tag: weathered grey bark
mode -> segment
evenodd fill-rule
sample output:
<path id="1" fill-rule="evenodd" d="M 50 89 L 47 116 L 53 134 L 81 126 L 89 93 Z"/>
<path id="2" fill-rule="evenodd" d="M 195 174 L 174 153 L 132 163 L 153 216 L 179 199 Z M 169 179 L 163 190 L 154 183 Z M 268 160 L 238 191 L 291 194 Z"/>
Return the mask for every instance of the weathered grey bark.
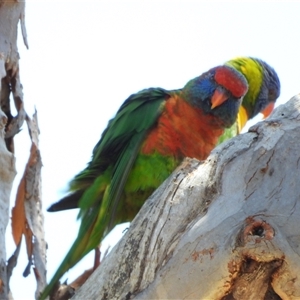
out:
<path id="1" fill-rule="evenodd" d="M 122 239 L 72 299 L 228 299 L 300 299 L 300 233 L 299 229 L 300 203 L 300 97 L 296 96 L 287 103 L 277 108 L 270 118 L 252 127 L 249 132 L 228 141 L 217 147 L 203 163 L 188 158 L 145 204 Z"/>
<path id="2" fill-rule="evenodd" d="M 27 48 L 28 48 L 27 36 L 25 24 L 25 1 L 10 1 L 0 0 L 0 81 L 1 107 L 8 119 L 6 126 L 6 143 L 9 150 L 13 152 L 13 136 L 18 133 L 24 121 L 26 114 L 24 107 L 22 87 L 20 80 L 19 67 L 19 56 L 17 44 L 18 25 L 20 20 L 21 29 L 24 43 Z M 15 117 L 12 115 L 10 105 L 10 96 L 12 93 L 15 105 L 18 114 Z"/>
<path id="3" fill-rule="evenodd" d="M 40 174 L 41 166 L 41 160 L 38 145 L 38 133 L 37 116 L 35 114 L 32 120 L 28 117 L 24 108 L 24 103 L 23 94 L 19 71 L 19 56 L 17 44 L 18 24 L 20 24 L 24 43 L 28 49 L 28 44 L 25 23 L 25 1 L 10 1 L 0 0 L 0 117 L 0 227 L 0 299 L 8 299 L 9 295 L 9 281 L 13 269 L 16 265 L 20 248 L 21 238 L 24 234 L 26 241 L 28 260 L 28 266 L 24 272 L 24 276 L 28 275 L 33 264 L 34 266 L 34 272 L 37 282 L 36 299 L 46 285 L 46 270 L 45 266 L 46 254 L 46 245 L 44 237 L 43 224 L 43 218 L 41 206 L 41 178 Z M 9 210 L 10 194 L 12 183 L 16 173 L 13 154 L 14 150 L 13 138 L 19 131 L 25 120 L 26 119 L 32 144 L 30 151 L 29 161 L 19 187 L 17 201 L 12 216 L 13 236 L 17 246 L 16 251 L 7 262 L 5 247 L 5 234 L 10 214 Z M 17 112 L 16 116 L 12 116 L 10 101 L 12 96 Z"/>
<path id="4" fill-rule="evenodd" d="M 23 202 L 25 215 L 25 224 L 26 228 L 24 234 L 27 239 L 26 243 L 28 259 L 28 266 L 24 272 L 25 277 L 29 275 L 32 268 L 32 266 L 36 280 L 37 286 L 35 293 L 35 299 L 37 299 L 47 284 L 46 277 L 46 245 L 44 227 L 44 217 L 42 211 L 41 173 L 42 163 L 39 147 L 39 130 L 37 116 L 37 112 L 35 112 L 32 119 L 26 118 L 27 123 L 32 143 L 31 146 L 29 159 L 23 176 L 25 191 Z M 33 238 L 28 238 L 26 234 L 29 229 L 31 233 L 29 236 Z"/>
<path id="5" fill-rule="evenodd" d="M 19 79 L 19 55 L 17 49 L 17 26 L 21 15 L 24 11 L 24 7 L 25 3 L 10 2 L 0 1 L 0 97 L 1 111 L 0 109 L 1 118 L 0 157 L 1 161 L 0 182 L 0 244 L 0 299 L 8 299 L 8 279 L 6 265 L 6 251 L 5 234 L 9 219 L 9 202 L 12 183 L 16 173 L 13 154 L 7 150 L 6 145 L 9 145 L 9 150 L 13 152 L 13 142 L 11 138 L 4 140 L 4 127 L 11 123 L 13 119 L 10 109 L 9 97 L 12 91 L 18 104 L 18 110 L 23 111 L 22 98 L 22 91 Z M 24 114 L 20 112 L 20 124 L 24 119 Z"/>
<path id="6" fill-rule="evenodd" d="M 8 299 L 8 282 L 6 266 L 6 251 L 5 234 L 9 219 L 9 203 L 12 184 L 16 174 L 15 165 L 15 160 L 13 154 L 7 150 L 4 138 L 5 134 L 5 126 L 7 119 L 5 115 L 0 108 L 0 299 Z"/>

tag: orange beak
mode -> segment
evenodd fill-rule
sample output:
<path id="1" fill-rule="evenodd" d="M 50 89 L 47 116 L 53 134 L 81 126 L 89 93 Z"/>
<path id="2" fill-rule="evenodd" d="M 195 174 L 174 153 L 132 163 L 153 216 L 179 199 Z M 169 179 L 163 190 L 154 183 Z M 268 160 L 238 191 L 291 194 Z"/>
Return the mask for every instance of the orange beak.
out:
<path id="1" fill-rule="evenodd" d="M 229 97 L 224 91 L 217 89 L 216 89 L 211 99 L 211 104 L 212 102 L 211 109 L 213 109 L 218 106 L 220 105 L 228 99 Z"/>
<path id="2" fill-rule="evenodd" d="M 270 115 L 274 108 L 275 104 L 275 102 L 271 102 L 261 113 L 263 114 L 264 118 L 264 119 L 268 117 Z"/>

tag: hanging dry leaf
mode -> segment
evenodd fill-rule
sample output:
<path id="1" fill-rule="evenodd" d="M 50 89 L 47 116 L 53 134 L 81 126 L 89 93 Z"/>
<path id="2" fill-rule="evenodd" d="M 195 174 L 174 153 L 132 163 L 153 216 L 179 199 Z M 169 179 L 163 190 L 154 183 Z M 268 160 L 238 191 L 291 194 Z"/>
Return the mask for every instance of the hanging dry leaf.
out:
<path id="1" fill-rule="evenodd" d="M 24 235 L 28 259 L 28 264 L 23 274 L 26 278 L 29 274 L 34 261 L 34 272 L 37 283 L 36 295 L 39 295 L 46 285 L 46 244 L 44 236 L 42 208 L 41 191 L 41 169 L 42 165 L 40 153 L 38 146 L 38 139 L 39 131 L 37 117 L 36 111 L 31 120 L 27 115 L 26 120 L 32 143 L 30 151 L 30 155 L 22 178 L 18 188 L 15 206 L 12 210 L 12 233 L 16 245 L 20 245 L 22 236 Z"/>
<path id="2" fill-rule="evenodd" d="M 14 240 L 16 246 L 20 243 L 26 221 L 25 216 L 24 206 L 25 192 L 25 182 L 24 175 L 19 185 L 17 193 L 15 205 L 12 210 L 12 232 Z"/>

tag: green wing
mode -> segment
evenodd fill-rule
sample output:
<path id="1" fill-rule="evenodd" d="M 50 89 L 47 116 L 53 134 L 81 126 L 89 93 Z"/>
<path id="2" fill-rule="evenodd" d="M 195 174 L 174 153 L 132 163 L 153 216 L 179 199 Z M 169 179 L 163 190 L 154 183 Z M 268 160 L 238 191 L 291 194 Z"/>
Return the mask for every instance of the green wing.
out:
<path id="1" fill-rule="evenodd" d="M 135 160 L 139 149 L 145 137 L 148 132 L 156 122 L 163 109 L 164 103 L 171 95 L 163 89 L 153 88 L 144 90 L 136 94 L 130 96 L 123 104 L 118 111 L 115 117 L 110 121 L 101 138 L 93 150 L 93 156 L 91 161 L 86 169 L 75 177 L 71 184 L 71 190 L 77 190 L 87 186 L 90 188 L 95 179 L 107 172 L 112 175 L 109 179 L 110 185 L 110 198 L 114 198 L 122 191 L 128 175 Z M 83 209 L 88 209 L 96 202 L 83 196 L 78 206 Z"/>
<path id="2" fill-rule="evenodd" d="M 136 159 L 140 147 L 148 132 L 156 122 L 163 109 L 164 103 L 170 96 L 168 92 L 162 89 L 147 89 L 131 96 L 126 100 L 117 113 L 115 117 L 110 121 L 99 142 L 95 147 L 93 151 L 93 157 L 86 170 L 75 179 L 77 182 L 86 176 L 94 182 L 83 195 L 79 203 L 79 207 L 81 208 L 80 215 L 82 219 L 82 225 L 79 231 L 78 237 L 86 234 L 88 228 L 94 228 L 85 251 L 84 255 L 99 244 L 106 228 L 110 229 L 113 223 L 114 215 L 130 171 Z M 95 216 L 91 217 L 93 213 Z"/>
<path id="3" fill-rule="evenodd" d="M 85 170 L 78 174 L 70 184 L 71 191 L 82 195 L 79 201 L 81 224 L 77 237 L 71 248 L 49 284 L 43 293 L 40 299 L 45 299 L 55 284 L 61 277 L 66 272 L 85 256 L 86 254 L 99 245 L 104 236 L 106 230 L 111 228 L 113 224 L 114 215 L 130 171 L 136 159 L 139 150 L 146 135 L 155 124 L 163 109 L 165 101 L 171 96 L 168 91 L 158 88 L 151 88 L 132 95 L 123 103 L 116 115 L 109 123 L 100 140 L 94 148 L 92 159 Z"/>

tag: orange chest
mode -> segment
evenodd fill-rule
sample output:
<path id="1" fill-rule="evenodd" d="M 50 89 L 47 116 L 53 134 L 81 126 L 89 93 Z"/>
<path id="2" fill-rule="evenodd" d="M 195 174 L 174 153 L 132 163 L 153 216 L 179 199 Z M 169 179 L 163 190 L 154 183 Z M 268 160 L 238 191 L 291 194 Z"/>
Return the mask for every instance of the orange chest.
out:
<path id="1" fill-rule="evenodd" d="M 204 113 L 199 109 L 193 107 L 185 101 L 176 95 L 167 100 L 162 114 L 158 119 L 156 126 L 151 131 L 142 146 L 141 153 L 151 155 L 154 151 L 166 156 L 173 156 L 177 158 L 191 157 L 201 160 L 206 159 L 210 152 L 215 146 L 218 140 L 218 137 L 222 134 L 224 130 L 213 125 L 214 123 L 213 116 Z"/>

